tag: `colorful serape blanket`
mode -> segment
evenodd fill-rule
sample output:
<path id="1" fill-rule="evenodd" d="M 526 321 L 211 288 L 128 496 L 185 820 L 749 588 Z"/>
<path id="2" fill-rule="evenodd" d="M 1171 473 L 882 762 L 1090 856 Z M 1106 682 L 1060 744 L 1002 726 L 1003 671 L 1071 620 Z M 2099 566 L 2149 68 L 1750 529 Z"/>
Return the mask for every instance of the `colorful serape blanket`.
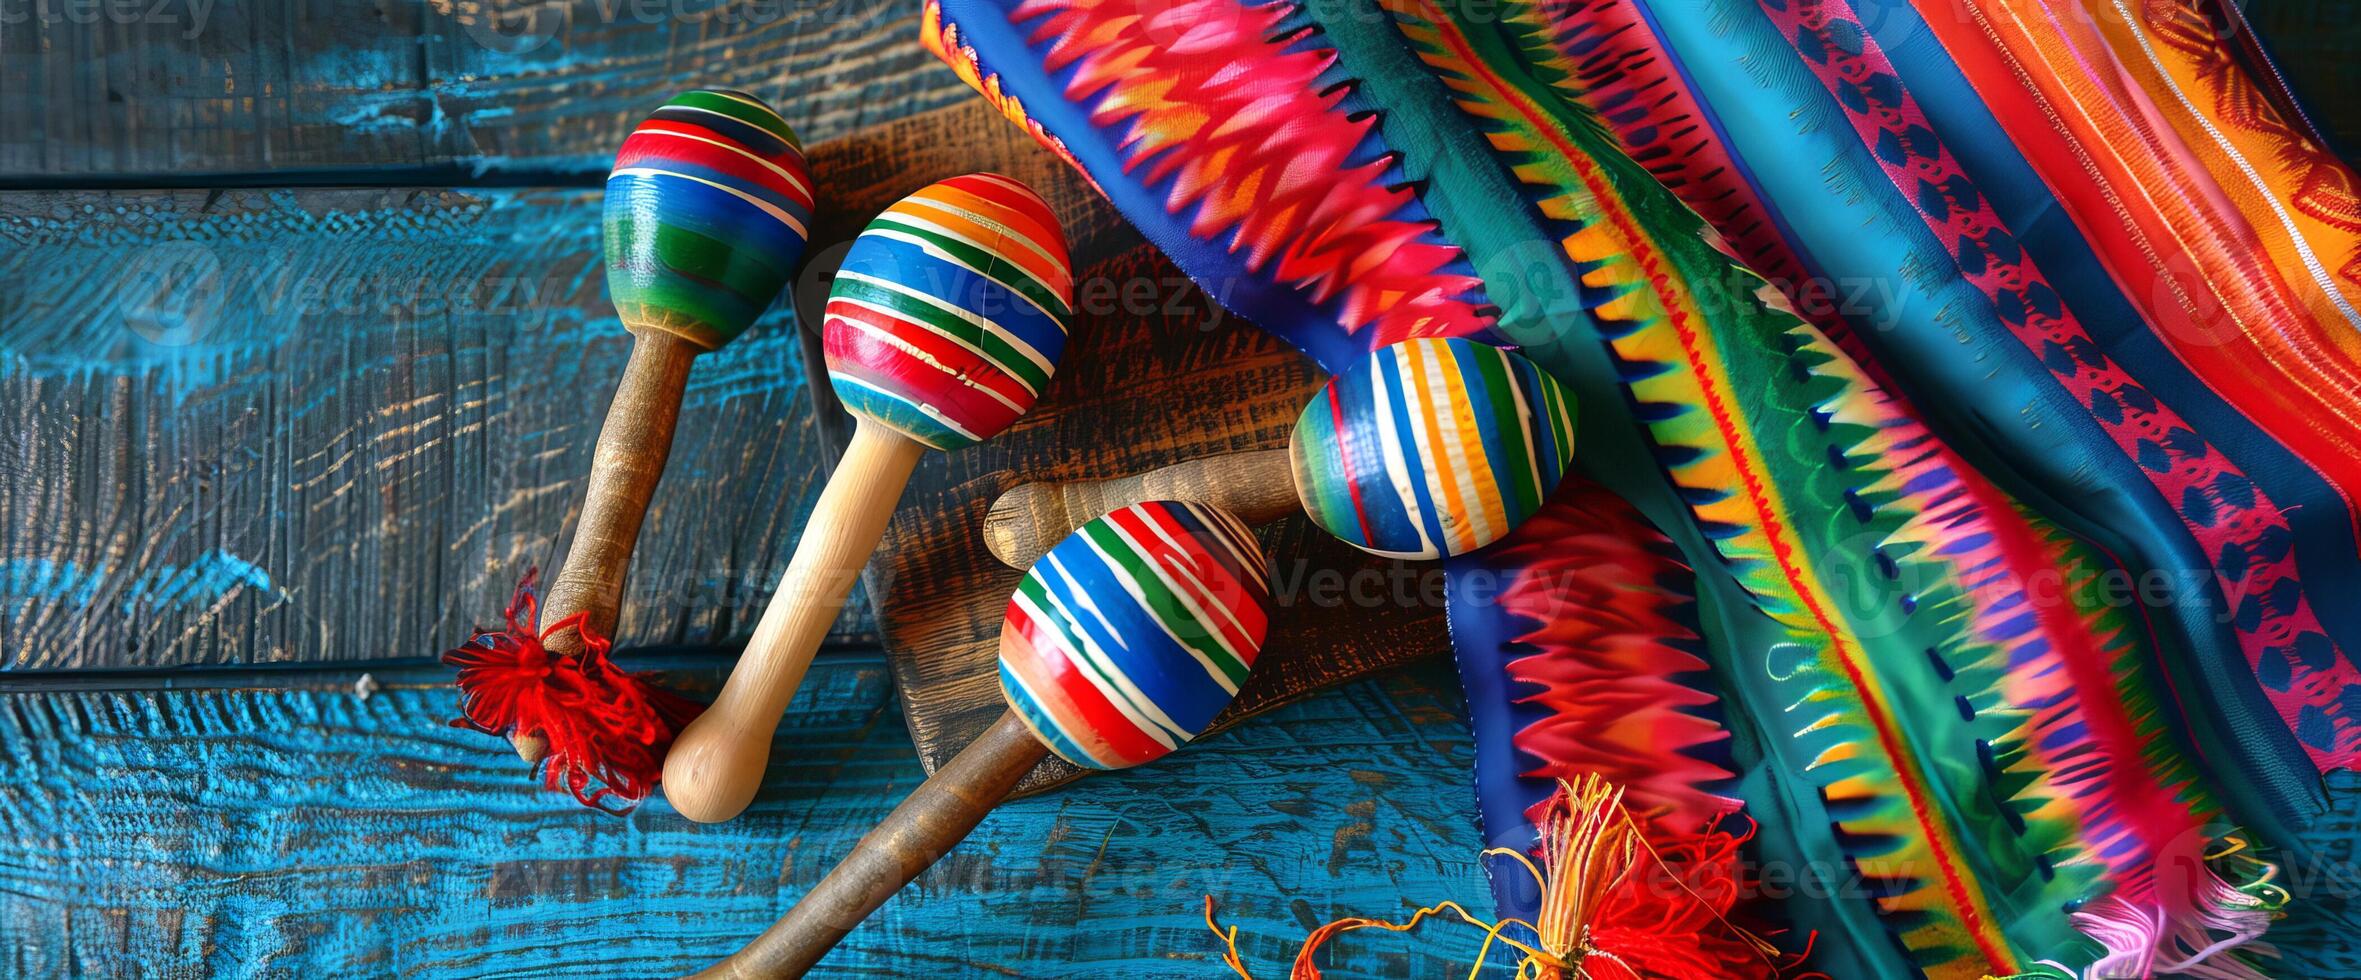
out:
<path id="1" fill-rule="evenodd" d="M 1742 820 L 1762 896 L 1784 895 L 1782 940 L 1834 977 L 2037 975 L 2256 977 L 2353 954 L 2289 949 L 2274 925 L 2301 912 L 2272 862 L 2308 861 L 2321 832 L 2354 822 L 2323 782 L 2361 754 L 2361 182 L 2313 130 L 2233 5 L 2214 0 L 939 0 L 926 14 L 925 41 L 1004 113 L 1080 170 L 1215 298 L 1332 369 L 1405 336 L 1468 335 L 1519 348 L 1579 394 L 1578 480 L 1517 537 L 1454 565 L 1453 628 L 1479 739 L 1481 810 L 1494 843 L 1529 850 L 1535 813 L 1559 778 L 1605 773 L 1653 833 Z M 1495 874 L 1503 915 L 1530 913 L 1530 880 Z"/>

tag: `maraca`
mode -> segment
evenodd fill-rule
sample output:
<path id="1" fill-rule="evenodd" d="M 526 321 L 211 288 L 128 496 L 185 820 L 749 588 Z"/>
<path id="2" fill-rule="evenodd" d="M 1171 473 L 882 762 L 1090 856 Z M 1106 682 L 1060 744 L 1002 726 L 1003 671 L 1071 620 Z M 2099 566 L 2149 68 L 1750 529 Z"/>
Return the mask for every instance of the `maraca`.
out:
<path id="1" fill-rule="evenodd" d="M 1090 522 L 1050 550 L 1023 578 L 1007 609 L 999 644 L 1000 685 L 1009 707 L 999 721 L 930 777 L 780 920 L 740 951 L 700 976 L 799 976 L 827 953 L 850 929 L 965 837 L 1035 764 L 1051 752 L 1083 768 L 1118 769 L 1153 761 L 1193 738 L 1231 701 L 1253 665 L 1266 634 L 1270 597 L 1265 560 L 1243 523 L 1221 511 L 1191 503 L 1155 501 L 1129 505 Z"/>
<path id="2" fill-rule="evenodd" d="M 1426 338 L 1402 342 L 1375 351 L 1358 367 L 1330 380 L 1300 414 L 1288 449 L 1235 454 L 1181 463 L 1143 474 L 1098 482 L 1020 485 L 999 497 L 986 516 L 983 532 L 991 552 L 1012 567 L 1024 567 L 1081 519 L 1135 499 L 1173 497 L 1207 503 L 1257 524 L 1280 518 L 1300 507 L 1324 530 L 1363 550 L 1388 557 L 1431 558 L 1467 553 L 1497 540 L 1540 508 L 1572 459 L 1574 405 L 1560 383 L 1517 354 L 1468 340 Z"/>
<path id="3" fill-rule="evenodd" d="M 905 198 L 877 217 L 854 242 L 832 286 L 825 313 L 824 348 L 833 389 L 858 420 L 853 438 L 814 509 L 777 591 L 719 697 L 673 742 L 662 782 L 675 809 L 694 820 L 725 820 L 744 810 L 761 782 L 774 729 L 859 571 L 878 540 L 923 449 L 953 450 L 999 434 L 1035 402 L 1063 352 L 1072 294 L 1070 263 L 1062 232 L 1046 203 L 1021 183 L 999 175 L 975 174 L 937 182 Z"/>
<path id="4" fill-rule="evenodd" d="M 697 90 L 674 97 L 641 123 L 623 142 L 607 184 L 603 223 L 609 294 L 621 321 L 634 337 L 633 349 L 596 443 L 581 516 L 566 561 L 548 588 L 540 621 L 553 624 L 582 613 L 581 629 L 611 637 L 635 541 L 669 453 L 691 362 L 744 332 L 782 290 L 804 252 L 814 195 L 797 138 L 780 116 L 757 98 L 729 90 Z M 581 653 L 583 636 L 569 627 L 541 638 L 552 653 Z M 510 735 L 521 756 L 537 761 L 542 745 L 536 733 L 520 731 Z"/>

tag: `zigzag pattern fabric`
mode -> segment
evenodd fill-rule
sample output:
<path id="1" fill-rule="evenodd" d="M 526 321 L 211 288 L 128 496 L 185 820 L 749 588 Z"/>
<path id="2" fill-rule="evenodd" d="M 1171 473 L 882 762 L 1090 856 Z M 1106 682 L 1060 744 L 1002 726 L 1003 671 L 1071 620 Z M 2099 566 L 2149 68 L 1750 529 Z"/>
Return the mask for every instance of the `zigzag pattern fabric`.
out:
<path id="1" fill-rule="evenodd" d="M 1006 113 L 1075 165 L 1216 298 L 1334 370 L 1400 336 L 1459 336 L 1513 346 L 1575 394 L 1580 472 L 1522 535 L 1453 564 L 1452 622 L 1479 742 L 1481 808 L 1493 841 L 1530 841 L 1531 807 L 1557 779 L 1598 772 L 1634 787 L 1667 841 L 1711 818 L 1752 820 L 1754 860 L 1814 883 L 1780 910 L 1833 976 L 2267 976 L 2308 956 L 2271 932 L 2292 907 L 2269 861 L 2353 817 L 2320 776 L 2361 763 L 2361 517 L 2350 494 L 2361 475 L 2361 181 L 2327 150 L 2229 5 L 2211 0 L 2103 0 L 2041 5 L 1992 0 L 1406 0 L 1365 8 L 1271 0 L 940 0 L 927 13 L 927 41 Z M 1568 560 L 1631 575 L 1629 592 L 1570 574 Z M 1654 711 L 1602 711 L 1612 692 L 1653 692 Z M 1504 916 L 1531 911 L 1504 885 Z"/>

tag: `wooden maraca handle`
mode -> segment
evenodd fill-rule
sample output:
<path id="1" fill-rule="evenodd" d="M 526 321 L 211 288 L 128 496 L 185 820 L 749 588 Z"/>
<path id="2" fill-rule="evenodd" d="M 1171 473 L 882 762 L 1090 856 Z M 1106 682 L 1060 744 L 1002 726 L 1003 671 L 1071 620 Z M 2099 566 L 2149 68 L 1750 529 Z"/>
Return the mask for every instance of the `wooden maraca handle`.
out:
<path id="1" fill-rule="evenodd" d="M 1013 712 L 1004 712 L 999 721 L 942 767 L 898 806 L 783 917 L 740 951 L 695 975 L 704 978 L 800 977 L 864 919 L 963 839 L 1049 751 Z"/>
<path id="2" fill-rule="evenodd" d="M 700 347 L 662 330 L 636 330 L 633 349 L 596 443 L 583 511 L 565 562 L 548 588 L 540 621 L 550 624 L 576 613 L 587 613 L 586 626 L 601 636 L 612 637 L 629 564 L 651 497 L 663 473 L 676 428 L 687 377 Z M 578 631 L 569 629 L 544 637 L 544 645 L 554 653 L 577 654 L 583 647 Z"/>
<path id="3" fill-rule="evenodd" d="M 677 811 L 701 823 L 727 820 L 743 810 L 760 786 L 774 732 L 824 636 L 837 617 L 850 588 L 879 541 L 924 446 L 879 423 L 863 418 L 810 516 L 790 562 L 755 631 L 716 701 L 681 733 L 668 752 L 662 786 Z"/>
<path id="4" fill-rule="evenodd" d="M 800 976 L 863 919 L 966 836 L 1036 763 L 1052 751 L 1076 765 L 1115 770 L 1154 761 L 1205 731 L 1247 678 L 1267 633 L 1270 599 L 1267 563 L 1246 527 L 1228 514 L 1191 502 L 1155 501 L 1126 507 L 1090 522 L 1026 575 L 1003 620 L 999 645 L 1001 688 L 1011 707 L 992 728 L 949 761 L 898 807 L 786 915 L 740 952 L 700 975 L 712 977 Z"/>
<path id="5" fill-rule="evenodd" d="M 1287 449 L 1270 449 L 1190 460 L 1143 473 L 1105 480 L 1061 483 L 1027 483 L 1010 489 L 994 501 L 983 521 L 983 534 L 989 551 L 1007 566 L 1024 570 L 1077 527 L 1101 515 L 1130 504 L 1159 499 L 1187 500 L 1219 508 L 1253 525 L 1268 523 L 1301 511 Z"/>

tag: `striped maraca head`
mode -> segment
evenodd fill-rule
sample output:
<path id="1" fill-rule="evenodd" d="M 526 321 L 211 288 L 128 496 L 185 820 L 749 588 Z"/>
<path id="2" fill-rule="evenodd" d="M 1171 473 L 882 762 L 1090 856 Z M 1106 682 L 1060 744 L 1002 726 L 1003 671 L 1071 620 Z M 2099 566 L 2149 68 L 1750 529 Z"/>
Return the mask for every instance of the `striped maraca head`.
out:
<path id="1" fill-rule="evenodd" d="M 674 97 L 639 125 L 624 142 L 607 183 L 604 223 L 609 292 L 621 318 L 632 330 L 663 329 L 709 350 L 729 341 L 753 323 L 788 281 L 804 252 L 813 205 L 812 187 L 797 137 L 776 112 L 753 96 L 726 90 L 696 90 Z"/>
<path id="2" fill-rule="evenodd" d="M 1499 539 L 1540 508 L 1572 460 L 1574 406 L 1560 383 L 1519 355 L 1469 340 L 1428 338 L 1402 342 L 1373 352 L 1356 368 L 1332 379 L 1298 418 L 1290 449 L 1298 494 L 1313 522 L 1362 550 L 1393 557 L 1428 558 L 1465 554 Z"/>
<path id="3" fill-rule="evenodd" d="M 1155 760 L 1199 734 L 1232 699 L 1253 665 L 1266 633 L 1270 595 L 1265 559 L 1244 525 L 1226 512 L 1192 503 L 1158 501 L 1128 505 L 1083 526 L 1035 562 L 1010 602 L 1000 639 L 1001 688 L 1012 709 L 1055 754 L 1079 766 L 1115 770 Z"/>
<path id="4" fill-rule="evenodd" d="M 1064 234 L 1044 200 L 1018 181 L 994 174 L 971 174 L 931 184 L 886 209 L 858 236 L 834 280 L 825 313 L 824 348 L 833 388 L 847 409 L 937 449 L 952 450 L 996 435 L 1032 406 L 1063 353 L 1074 288 Z"/>

